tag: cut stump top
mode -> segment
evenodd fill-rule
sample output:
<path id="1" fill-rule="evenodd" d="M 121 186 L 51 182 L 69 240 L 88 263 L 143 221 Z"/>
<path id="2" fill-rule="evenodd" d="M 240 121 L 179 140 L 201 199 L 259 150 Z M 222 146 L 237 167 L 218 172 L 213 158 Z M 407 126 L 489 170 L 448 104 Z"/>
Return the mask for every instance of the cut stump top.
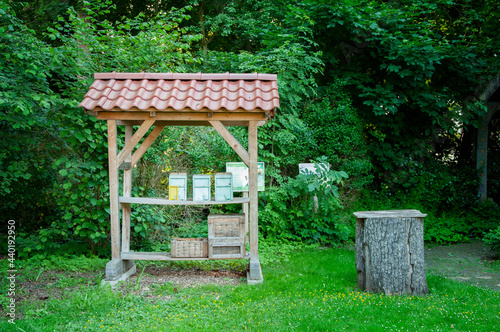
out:
<path id="1" fill-rule="evenodd" d="M 387 210 L 383 211 L 365 211 L 355 212 L 354 215 L 358 218 L 423 218 L 427 216 L 427 214 L 423 214 L 418 210 Z"/>

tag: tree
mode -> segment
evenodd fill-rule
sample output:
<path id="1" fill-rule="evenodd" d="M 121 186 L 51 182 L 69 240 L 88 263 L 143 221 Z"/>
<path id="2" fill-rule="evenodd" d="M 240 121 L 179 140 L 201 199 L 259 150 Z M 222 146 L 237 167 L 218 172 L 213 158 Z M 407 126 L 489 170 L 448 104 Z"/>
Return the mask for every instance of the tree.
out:
<path id="1" fill-rule="evenodd" d="M 494 56 L 498 49 L 498 37 L 492 28 L 498 24 L 497 4 L 490 1 L 475 2 L 469 1 L 399 2 L 357 1 L 331 2 L 307 1 L 307 6 L 313 14 L 315 40 L 324 51 L 324 60 L 326 64 L 325 79 L 341 76 L 346 80 L 356 108 L 361 111 L 366 124 L 366 132 L 369 138 L 370 150 L 380 174 L 386 174 L 386 180 L 394 179 L 398 169 L 407 168 L 413 160 L 420 163 L 429 158 L 450 159 L 460 143 L 459 133 L 468 131 L 485 109 L 478 106 L 477 88 L 488 73 L 490 68 L 499 66 L 498 57 Z"/>

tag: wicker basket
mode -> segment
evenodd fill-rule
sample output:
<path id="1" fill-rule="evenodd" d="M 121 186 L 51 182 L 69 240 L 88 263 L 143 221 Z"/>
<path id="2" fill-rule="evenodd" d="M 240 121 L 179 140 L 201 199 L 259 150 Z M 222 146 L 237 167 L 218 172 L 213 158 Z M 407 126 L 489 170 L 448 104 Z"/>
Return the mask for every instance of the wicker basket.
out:
<path id="1" fill-rule="evenodd" d="M 208 238 L 229 238 L 244 237 L 245 235 L 244 214 L 223 214 L 219 215 L 213 214 L 208 216 Z"/>
<path id="2" fill-rule="evenodd" d="M 208 257 L 208 238 L 174 238 L 171 242 L 171 258 L 204 258 Z"/>

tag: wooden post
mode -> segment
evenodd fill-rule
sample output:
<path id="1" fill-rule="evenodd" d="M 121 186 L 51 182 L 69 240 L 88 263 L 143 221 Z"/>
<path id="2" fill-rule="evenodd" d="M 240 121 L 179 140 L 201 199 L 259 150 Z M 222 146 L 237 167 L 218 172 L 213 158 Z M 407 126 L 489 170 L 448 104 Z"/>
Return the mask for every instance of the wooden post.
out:
<path id="1" fill-rule="evenodd" d="M 120 239 L 119 200 L 119 181 L 118 174 L 117 151 L 117 127 L 116 120 L 107 120 L 108 138 L 108 152 L 109 174 L 109 188 L 110 210 L 111 245 L 111 251 L 112 257 L 111 261 L 106 264 L 106 281 L 112 281 L 117 280 L 123 276 L 124 269 L 124 265 L 121 259 L 120 244 Z"/>
<path id="2" fill-rule="evenodd" d="M 368 292 L 383 293 L 388 295 L 405 294 L 421 295 L 428 294 L 428 289 L 426 280 L 424 258 L 423 227 L 423 219 L 426 215 L 416 210 L 396 210 L 392 211 L 381 211 L 359 212 L 353 213 L 356 217 L 356 266 L 358 287 Z"/>
<path id="3" fill-rule="evenodd" d="M 108 128 L 108 150 L 109 172 L 110 207 L 111 238 L 111 243 L 112 259 L 120 259 L 120 247 L 119 212 L 119 183 L 117 161 L 117 126 L 115 120 L 108 120 L 107 124 Z"/>
<path id="4" fill-rule="evenodd" d="M 130 252 L 130 228 L 131 206 L 130 204 L 122 204 L 122 245 L 121 252 Z M 123 182 L 123 197 L 131 197 L 132 177 L 132 169 L 133 165 L 131 165 L 129 169 L 124 169 Z M 129 142 L 133 134 L 133 126 L 125 126 L 125 145 Z M 131 163 L 132 159 L 132 155 L 131 153 L 126 156 L 125 161 Z"/>
<path id="5" fill-rule="evenodd" d="M 248 284 L 255 284 L 263 282 L 263 280 L 258 253 L 258 171 L 257 154 L 258 150 L 257 129 L 257 121 L 249 121 L 248 133 L 249 163 L 249 198 L 250 196 L 249 213 L 250 253 L 249 271 L 247 277 Z"/>
<path id="6" fill-rule="evenodd" d="M 246 238 L 245 242 L 248 242 L 249 237 L 248 239 L 249 221 L 248 211 L 249 209 L 249 204 L 247 203 L 243 203 L 242 206 L 242 211 L 244 215 L 245 233 L 245 238 Z M 249 197 L 249 193 L 248 191 L 244 191 L 242 194 L 242 195 L 244 198 Z"/>

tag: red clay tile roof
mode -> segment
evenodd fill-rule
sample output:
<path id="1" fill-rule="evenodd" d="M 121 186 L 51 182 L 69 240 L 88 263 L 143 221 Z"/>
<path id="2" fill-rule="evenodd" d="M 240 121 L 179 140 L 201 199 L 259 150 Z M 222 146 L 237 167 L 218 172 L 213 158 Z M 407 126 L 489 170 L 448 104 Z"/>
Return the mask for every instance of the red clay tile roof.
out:
<path id="1" fill-rule="evenodd" d="M 277 84 L 277 75 L 256 73 L 246 74 L 220 73 L 216 74 L 190 73 L 114 73 L 98 73 L 94 75 L 95 80 L 79 106 L 91 111 L 97 108 L 108 111 L 144 111 L 153 108 L 159 111 L 177 111 L 190 110 L 199 111 L 205 109 L 212 111 L 234 111 L 240 109 L 248 111 L 272 111 L 279 106 L 279 98 Z"/>

